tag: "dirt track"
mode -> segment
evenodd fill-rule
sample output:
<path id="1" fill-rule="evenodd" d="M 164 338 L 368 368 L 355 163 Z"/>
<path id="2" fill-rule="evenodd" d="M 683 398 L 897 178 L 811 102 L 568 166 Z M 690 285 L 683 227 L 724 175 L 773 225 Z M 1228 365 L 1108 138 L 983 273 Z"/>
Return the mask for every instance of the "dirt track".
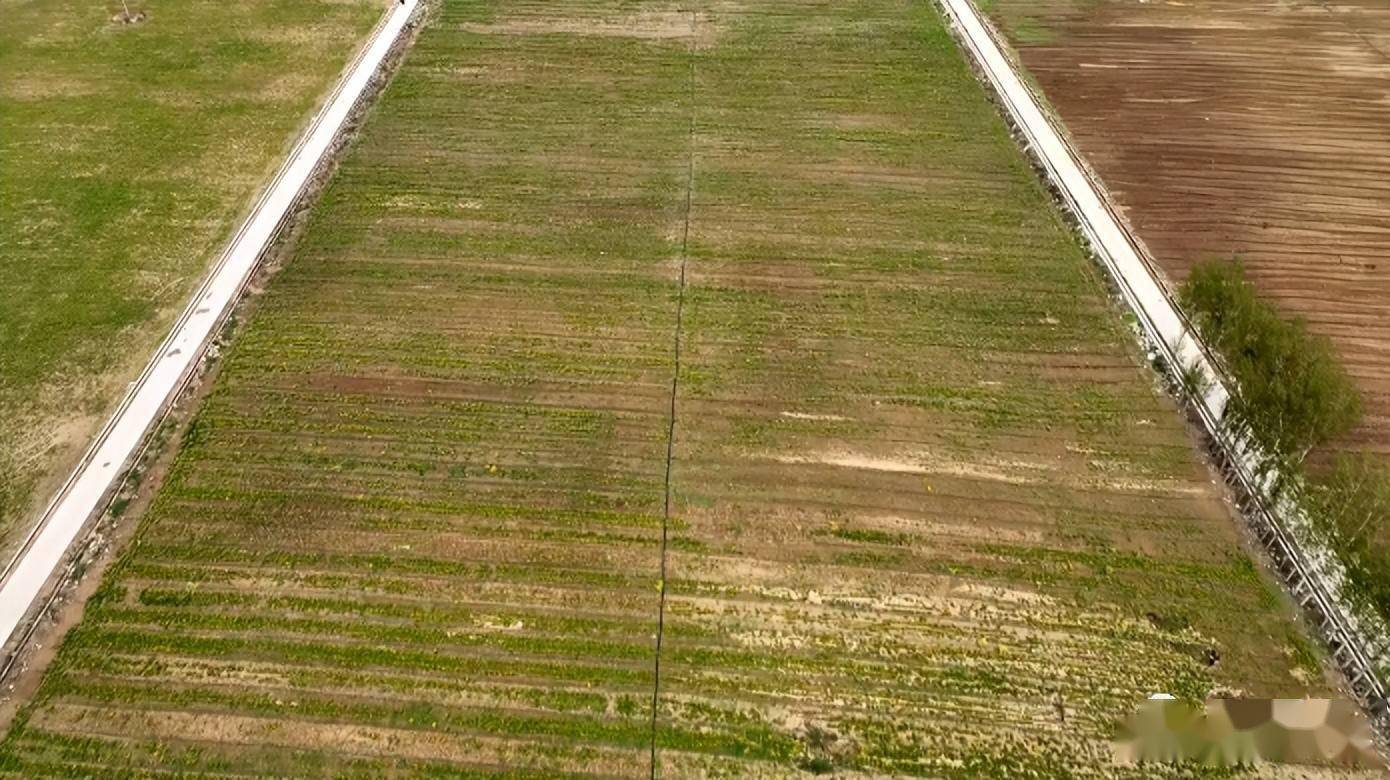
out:
<path id="1" fill-rule="evenodd" d="M 1330 336 L 1367 397 L 1367 420 L 1345 443 L 1390 452 L 1390 5 L 1365 0 L 1327 3 L 1254 0 L 1191 3 L 1052 0 L 997 0 L 991 11 L 1140 236 L 1172 279 L 1181 280 L 1194 262 L 1208 257 L 1241 256 L 1259 287 L 1287 311 L 1305 316 L 1316 331 Z"/>

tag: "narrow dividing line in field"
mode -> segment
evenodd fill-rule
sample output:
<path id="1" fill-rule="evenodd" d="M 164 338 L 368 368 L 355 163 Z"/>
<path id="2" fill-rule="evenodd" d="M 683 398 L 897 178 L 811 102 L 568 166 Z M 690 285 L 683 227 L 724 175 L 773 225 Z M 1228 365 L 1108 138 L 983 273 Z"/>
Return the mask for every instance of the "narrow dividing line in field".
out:
<path id="1" fill-rule="evenodd" d="M 689 117 L 687 139 L 687 162 L 682 233 L 679 255 L 676 310 L 673 344 L 673 367 L 669 403 L 667 441 L 665 460 L 663 508 L 661 529 L 658 622 L 654 653 L 650 729 L 650 777 L 655 780 L 657 773 L 657 738 L 660 686 L 661 658 L 667 590 L 668 533 L 672 499 L 671 483 L 677 408 L 677 396 L 681 366 L 681 345 L 691 211 L 695 161 L 695 59 L 698 18 L 697 12 L 690 10 L 688 86 Z"/>
<path id="2" fill-rule="evenodd" d="M 1381 48 L 1359 28 L 1347 22 L 1324 0 L 1319 3 L 1320 8 L 1336 20 L 1351 34 L 1358 39 L 1369 49 L 1383 60 L 1390 61 L 1390 54 Z"/>

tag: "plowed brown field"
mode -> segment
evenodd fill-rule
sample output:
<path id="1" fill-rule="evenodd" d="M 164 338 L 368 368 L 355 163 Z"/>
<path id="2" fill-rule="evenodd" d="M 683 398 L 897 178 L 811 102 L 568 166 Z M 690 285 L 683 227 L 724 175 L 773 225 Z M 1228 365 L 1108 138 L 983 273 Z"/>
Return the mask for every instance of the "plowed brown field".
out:
<path id="1" fill-rule="evenodd" d="M 1316 331 L 1330 336 L 1366 395 L 1367 415 L 1362 427 L 1344 442 L 1390 453 L 1390 4 L 1370 0 L 1330 2 L 1223 0 L 1202 3 L 1060 0 L 996 0 L 987 6 L 1158 263 L 1176 282 L 1196 261 L 1239 255 L 1259 288 L 1287 312 L 1305 316 Z"/>

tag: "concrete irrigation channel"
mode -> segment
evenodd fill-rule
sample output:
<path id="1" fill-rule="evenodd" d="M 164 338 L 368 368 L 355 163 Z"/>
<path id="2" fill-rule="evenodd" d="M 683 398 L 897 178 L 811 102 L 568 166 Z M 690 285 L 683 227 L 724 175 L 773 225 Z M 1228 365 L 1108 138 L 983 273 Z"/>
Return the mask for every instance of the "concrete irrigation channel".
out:
<path id="1" fill-rule="evenodd" d="M 210 342 L 314 174 L 318 170 L 378 70 L 416 10 L 419 0 L 402 0 L 391 5 L 253 208 L 144 370 L 132 384 L 113 416 L 101 429 L 81 461 L 46 508 L 30 535 L 0 575 L 0 647 L 9 651 L 0 667 L 0 678 L 8 671 L 45 595 L 50 595 L 70 549 L 94 515 L 104 509 L 117 485 L 200 362 Z"/>
<path id="2" fill-rule="evenodd" d="M 1354 694 L 1376 721 L 1383 739 L 1390 716 L 1386 685 L 1370 652 L 1367 634 L 1384 632 L 1372 615 L 1352 614 L 1339 596 L 1340 567 L 1326 551 L 1305 549 L 1289 526 L 1308 524 L 1293 501 L 1270 498 L 1273 475 L 1258 476 L 1263 457 L 1248 441 L 1234 438 L 1221 421 L 1229 396 L 1228 383 L 1174 300 L 1151 259 L 1130 232 L 1080 156 L 1020 74 L 1017 64 L 1003 52 L 999 35 L 970 0 L 941 0 L 964 46 L 991 85 L 1031 153 L 1078 224 L 1129 309 L 1136 315 L 1149 348 L 1169 367 L 1195 369 L 1204 379 L 1205 391 L 1189 400 L 1212 442 L 1223 472 L 1241 497 L 1241 507 L 1301 609 L 1315 622 Z"/>

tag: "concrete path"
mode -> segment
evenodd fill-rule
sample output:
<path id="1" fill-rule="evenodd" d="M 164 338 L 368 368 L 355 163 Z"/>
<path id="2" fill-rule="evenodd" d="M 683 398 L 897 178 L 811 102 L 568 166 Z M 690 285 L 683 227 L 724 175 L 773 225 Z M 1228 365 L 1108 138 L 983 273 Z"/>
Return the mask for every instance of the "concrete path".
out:
<path id="1" fill-rule="evenodd" d="M 51 502 L 26 542 L 0 575 L 0 647 L 14 639 L 90 517 L 105 508 L 105 500 L 137 454 L 147 434 L 163 416 L 244 287 L 261 256 L 347 120 L 418 4 L 418 0 L 399 0 L 392 5 L 286 161 L 137 380 L 131 386 L 114 415 L 98 433 L 87 454 Z"/>
<path id="2" fill-rule="evenodd" d="M 1329 550 L 1316 548 L 1295 538 L 1290 529 L 1307 527 L 1309 522 L 1287 491 L 1276 500 L 1268 497 L 1275 474 L 1261 473 L 1264 457 L 1249 440 L 1233 436 L 1221 423 L 1229 396 L 1227 379 L 1194 336 L 1192 329 L 1161 281 L 1161 275 L 1107 201 L 1076 150 L 1064 138 L 1004 52 L 972 0 L 939 0 L 954 23 L 968 54 L 993 85 L 995 92 L 1073 215 L 1144 332 L 1149 344 L 1170 366 L 1191 368 L 1201 376 L 1205 392 L 1194 404 L 1206 430 L 1227 454 L 1231 476 L 1260 501 L 1250 509 L 1255 528 L 1298 604 L 1312 614 L 1354 692 L 1383 724 L 1387 723 L 1386 688 L 1368 651 L 1365 637 L 1383 635 L 1383 624 L 1375 614 L 1351 612 L 1339 588 L 1345 577 L 1340 563 Z"/>

